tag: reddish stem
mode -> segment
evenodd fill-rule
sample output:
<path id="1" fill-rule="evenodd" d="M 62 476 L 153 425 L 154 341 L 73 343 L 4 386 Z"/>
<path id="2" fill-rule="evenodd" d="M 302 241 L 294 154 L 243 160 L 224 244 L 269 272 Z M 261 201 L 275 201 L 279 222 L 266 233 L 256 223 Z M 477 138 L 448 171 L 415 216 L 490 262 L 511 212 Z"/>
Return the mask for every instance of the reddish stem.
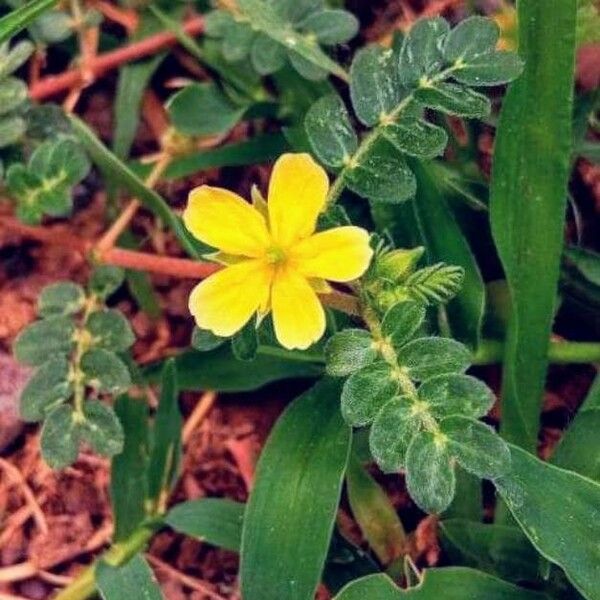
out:
<path id="1" fill-rule="evenodd" d="M 113 69 L 125 63 L 147 56 L 152 55 L 164 48 L 171 47 L 178 43 L 177 37 L 172 32 L 161 32 L 136 42 L 132 43 L 113 51 L 96 56 L 86 67 L 96 78 Z M 57 94 L 82 83 L 81 76 L 81 69 L 75 68 L 58 74 L 44 77 L 30 87 L 30 97 L 35 100 L 40 100 Z M 183 30 L 189 35 L 194 36 L 202 32 L 204 28 L 204 20 L 202 16 L 197 16 L 188 20 L 183 26 Z"/>

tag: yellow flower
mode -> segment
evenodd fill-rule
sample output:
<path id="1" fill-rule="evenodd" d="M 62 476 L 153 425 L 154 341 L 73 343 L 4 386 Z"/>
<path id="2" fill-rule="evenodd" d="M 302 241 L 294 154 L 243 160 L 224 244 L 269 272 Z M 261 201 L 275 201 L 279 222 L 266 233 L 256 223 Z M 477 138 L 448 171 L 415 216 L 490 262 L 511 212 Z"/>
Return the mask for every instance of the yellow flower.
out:
<path id="1" fill-rule="evenodd" d="M 196 238 L 220 251 L 218 257 L 228 265 L 196 286 L 189 299 L 189 306 L 198 326 L 222 337 L 234 335 L 257 313 L 260 319 L 271 311 L 277 340 L 285 347 L 304 349 L 321 338 L 325 330 L 325 312 L 316 293 L 330 289 L 325 281 L 346 282 L 358 278 L 366 271 L 372 256 L 368 232 L 358 227 L 346 226 L 315 233 L 317 218 L 325 206 L 329 183 L 326 172 L 307 154 L 284 154 L 276 161 L 270 182 L 267 205 L 259 198 L 251 205 L 235 194 L 225 189 L 203 186 L 192 191 L 183 217 L 186 227 Z"/>

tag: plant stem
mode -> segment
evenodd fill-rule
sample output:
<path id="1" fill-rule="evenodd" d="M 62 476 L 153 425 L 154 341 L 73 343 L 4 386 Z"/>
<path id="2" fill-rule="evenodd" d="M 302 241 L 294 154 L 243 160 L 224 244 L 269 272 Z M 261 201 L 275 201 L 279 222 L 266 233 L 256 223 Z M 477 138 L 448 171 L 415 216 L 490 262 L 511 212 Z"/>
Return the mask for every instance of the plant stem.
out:
<path id="1" fill-rule="evenodd" d="M 93 564 L 87 568 L 70 584 L 64 589 L 56 595 L 54 600 L 83 600 L 89 597 L 94 593 L 96 588 L 95 579 L 95 570 L 99 561 L 103 561 L 110 565 L 117 567 L 124 564 L 143 548 L 144 548 L 156 531 L 156 527 L 140 526 L 127 539 L 112 545 L 102 556 L 95 560 Z"/>
<path id="2" fill-rule="evenodd" d="M 585 342 L 551 341 L 548 350 L 548 359 L 550 363 L 557 364 L 582 364 L 600 362 L 600 343 Z M 473 365 L 485 365 L 501 363 L 504 355 L 504 343 L 500 340 L 482 340 L 473 358 Z"/>
<path id="3" fill-rule="evenodd" d="M 164 48 L 173 46 L 178 43 L 177 37 L 172 32 L 161 32 L 115 50 L 104 53 L 93 58 L 88 66 L 90 71 L 96 78 L 101 75 L 124 64 L 155 53 Z M 81 82 L 81 69 L 75 68 L 63 72 L 58 75 L 51 75 L 41 79 L 30 88 L 30 97 L 35 100 L 42 100 L 71 88 Z M 204 19 L 200 16 L 196 16 L 187 21 L 183 27 L 184 31 L 190 35 L 196 35 L 202 32 L 204 28 Z"/>

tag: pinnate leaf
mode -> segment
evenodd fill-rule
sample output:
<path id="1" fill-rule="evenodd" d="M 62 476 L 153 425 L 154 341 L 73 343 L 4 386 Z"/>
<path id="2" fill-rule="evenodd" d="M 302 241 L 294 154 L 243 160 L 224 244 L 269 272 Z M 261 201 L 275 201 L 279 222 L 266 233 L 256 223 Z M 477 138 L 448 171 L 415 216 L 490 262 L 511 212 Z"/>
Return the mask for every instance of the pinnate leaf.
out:
<path id="1" fill-rule="evenodd" d="M 68 399 L 72 392 L 72 386 L 69 380 L 69 363 L 65 357 L 55 357 L 50 359 L 39 368 L 31 378 L 21 394 L 20 407 L 21 417 L 28 422 L 36 422 L 43 419 L 47 411 Z"/>
<path id="2" fill-rule="evenodd" d="M 24 329 L 15 341 L 14 350 L 15 356 L 19 361 L 36 367 L 46 362 L 49 356 L 66 355 L 72 350 L 74 342 L 73 337 L 75 330 L 72 320 L 64 316 L 56 316 L 35 322 Z"/>
<path id="3" fill-rule="evenodd" d="M 440 429 L 447 438 L 449 451 L 464 469 L 480 477 L 492 479 L 505 475 L 510 470 L 510 452 L 508 446 L 490 426 L 476 420 L 458 416 L 451 416 L 440 422 Z"/>
<path id="4" fill-rule="evenodd" d="M 38 301 L 38 311 L 41 317 L 62 316 L 76 314 L 82 309 L 85 301 L 85 294 L 83 288 L 79 285 L 72 282 L 59 282 L 45 287 L 40 294 Z"/>
<path id="5" fill-rule="evenodd" d="M 439 82 L 432 86 L 424 86 L 416 90 L 415 94 L 415 98 L 426 107 L 448 114 L 465 117 L 484 117 L 488 116 L 491 110 L 491 104 L 487 97 L 464 86 L 448 82 Z"/>
<path id="6" fill-rule="evenodd" d="M 412 440 L 408 448 L 406 456 L 406 479 L 407 487 L 411 497 L 420 508 L 429 513 L 440 514 L 451 504 L 455 491 L 455 475 L 448 444 L 439 436 L 427 431 L 423 431 L 416 435 Z"/>
<path id="7" fill-rule="evenodd" d="M 121 452 L 123 448 L 124 440 L 123 430 L 120 422 L 113 409 L 109 406 L 99 401 L 90 401 L 85 403 L 83 408 L 85 419 L 79 426 L 79 436 L 82 441 L 86 441 L 92 448 L 96 452 L 101 455 L 111 457 Z"/>
<path id="8" fill-rule="evenodd" d="M 419 20 L 415 23 L 405 38 L 399 55 L 399 72 L 402 83 L 406 85 L 415 84 L 422 78 L 433 74 L 439 71 L 443 65 L 443 57 L 442 50 L 446 35 L 449 31 L 449 24 L 442 18 L 437 17 Z"/>
<path id="9" fill-rule="evenodd" d="M 342 414 L 347 423 L 354 426 L 362 426 L 372 422 L 380 408 L 392 398 L 397 393 L 397 384 L 391 377 L 391 367 L 383 361 L 377 361 L 352 374 L 346 381 L 342 389 L 341 400 L 341 406 Z"/>
<path id="10" fill-rule="evenodd" d="M 120 352 L 129 348 L 135 342 L 135 337 L 128 321 L 120 311 L 112 309 L 105 309 L 91 314 L 86 322 L 85 327 L 92 337 L 92 342 L 94 346 L 115 352 Z"/>
<path id="11" fill-rule="evenodd" d="M 344 179 L 348 187 L 359 195 L 374 201 L 394 204 L 402 202 L 414 196 L 416 189 L 416 182 L 415 177 L 402 155 L 387 140 L 379 138 L 374 142 L 366 153 L 354 164 L 349 165 L 348 170 L 344 175 Z"/>
<path id="12" fill-rule="evenodd" d="M 43 457 L 47 464 L 52 468 L 57 469 L 61 469 L 71 464 L 77 459 L 79 444 L 79 440 L 77 424 L 74 418 L 73 411 L 70 405 L 61 405 L 50 412 L 45 420 L 42 428 L 40 444 Z"/>
<path id="13" fill-rule="evenodd" d="M 416 380 L 421 381 L 440 374 L 465 372 L 471 361 L 471 354 L 467 347 L 453 339 L 438 337 L 424 337 L 411 341 L 400 349 L 398 353 L 399 364 L 407 370 L 411 378 Z"/>
<path id="14" fill-rule="evenodd" d="M 404 396 L 398 396 L 385 404 L 377 414 L 370 431 L 369 444 L 372 455 L 382 471 L 389 473 L 398 472 L 404 468 L 407 449 L 414 435 L 419 431 L 420 419 L 413 413 L 411 400 Z"/>
<path id="15" fill-rule="evenodd" d="M 494 401 L 493 393 L 484 382 L 472 376 L 461 374 L 445 374 L 435 376 L 423 382 L 418 391 L 419 398 L 430 406 L 431 410 L 435 417 L 440 419 L 448 416 L 459 415 L 467 417 L 478 418 L 487 414 Z"/>
<path id="16" fill-rule="evenodd" d="M 353 108 L 358 118 L 364 125 L 373 126 L 379 122 L 382 116 L 389 115 L 398 105 L 406 92 L 400 87 L 397 71 L 397 57 L 392 49 L 385 49 L 379 46 L 372 45 L 358 51 L 352 63 L 350 74 L 350 91 Z"/>
<path id="17" fill-rule="evenodd" d="M 358 146 L 358 140 L 350 121 L 348 113 L 342 99 L 336 94 L 332 94 L 322 98 L 312 105 L 305 118 L 305 127 L 312 149 L 324 165 L 334 168 L 340 168 L 351 158 Z"/>
<path id="18" fill-rule="evenodd" d="M 407 301 L 396 304 L 387 311 L 382 322 L 382 335 L 391 342 L 395 349 L 399 349 L 411 339 L 413 338 L 424 322 L 426 311 L 424 306 L 412 301 Z"/>
<path id="19" fill-rule="evenodd" d="M 361 329 L 347 329 L 332 336 L 328 342 L 325 349 L 325 353 L 327 373 L 333 376 L 341 377 L 346 376 L 368 365 L 374 361 L 377 355 L 371 335 L 365 330 Z"/>
<path id="20" fill-rule="evenodd" d="M 88 385 L 102 392 L 115 393 L 121 392 L 127 389 L 131 383 L 131 379 L 129 371 L 127 367 L 119 357 L 114 353 L 101 348 L 93 348 L 85 353 L 82 358 L 80 364 Z"/>

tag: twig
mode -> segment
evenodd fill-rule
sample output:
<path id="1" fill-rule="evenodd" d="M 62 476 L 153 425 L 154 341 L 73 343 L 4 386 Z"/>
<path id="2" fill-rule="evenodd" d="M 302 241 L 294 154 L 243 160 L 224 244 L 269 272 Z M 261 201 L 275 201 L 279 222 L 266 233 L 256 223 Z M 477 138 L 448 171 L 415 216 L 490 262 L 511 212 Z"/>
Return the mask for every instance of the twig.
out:
<path id="1" fill-rule="evenodd" d="M 152 555 L 146 553 L 146 557 L 149 563 L 163 571 L 187 587 L 199 591 L 214 600 L 225 600 L 225 598 L 211 589 L 206 583 L 182 573 L 176 569 Z"/>
<path id="2" fill-rule="evenodd" d="M 28 579 L 35 576 L 38 570 L 37 566 L 29 561 L 1 568 L 0 569 L 0 583 L 6 583 Z"/>
<path id="3" fill-rule="evenodd" d="M 186 421 L 182 431 L 182 443 L 186 445 L 194 431 L 211 410 L 217 398 L 217 394 L 212 391 L 206 391 L 201 397 L 199 401 L 194 408 L 190 416 Z"/>
<path id="4" fill-rule="evenodd" d="M 163 48 L 172 47 L 178 43 L 177 37 L 172 32 L 161 32 L 136 42 L 132 43 L 113 51 L 96 56 L 88 66 L 90 70 L 96 78 L 121 65 L 154 54 Z M 81 71 L 78 67 L 59 74 L 45 77 L 41 79 L 30 88 L 30 97 L 35 100 L 41 100 L 69 89 L 81 82 Z M 182 28 L 190 35 L 197 35 L 204 30 L 204 19 L 200 16 L 196 16 L 187 21 Z"/>
<path id="5" fill-rule="evenodd" d="M 93 6 L 108 19 L 109 19 L 125 28 L 128 33 L 132 33 L 137 29 L 139 22 L 139 18 L 136 12 L 131 9 L 122 9 L 115 6 L 104 0 L 92 0 Z"/>
<path id="6" fill-rule="evenodd" d="M 30 508 L 34 519 L 38 528 L 43 535 L 48 535 L 48 528 L 44 514 L 39 505 L 31 489 L 18 469 L 6 460 L 0 457 L 0 465 L 12 482 L 19 487 L 27 504 Z"/>

